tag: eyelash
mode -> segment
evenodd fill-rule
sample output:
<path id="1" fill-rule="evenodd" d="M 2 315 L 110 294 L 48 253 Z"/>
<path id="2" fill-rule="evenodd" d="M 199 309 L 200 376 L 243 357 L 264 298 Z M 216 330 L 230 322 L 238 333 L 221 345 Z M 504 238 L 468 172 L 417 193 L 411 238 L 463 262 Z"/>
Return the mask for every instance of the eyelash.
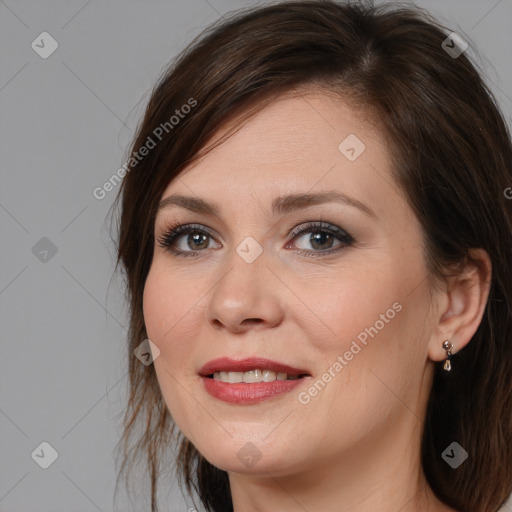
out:
<path id="1" fill-rule="evenodd" d="M 336 237 L 342 243 L 333 249 L 322 251 L 313 251 L 301 249 L 296 250 L 297 254 L 315 257 L 322 256 L 340 251 L 342 248 L 353 246 L 357 241 L 345 231 L 332 224 L 319 221 L 321 222 L 308 222 L 297 227 L 292 230 L 291 235 L 293 240 L 305 233 L 312 232 L 325 232 Z M 182 224 L 176 223 L 168 226 L 163 234 L 157 238 L 158 245 L 162 248 L 171 252 L 174 256 L 185 257 L 199 257 L 199 252 L 205 252 L 205 250 L 199 250 L 183 251 L 172 248 L 178 238 L 183 234 L 198 233 L 213 237 L 209 230 L 197 224 Z"/>

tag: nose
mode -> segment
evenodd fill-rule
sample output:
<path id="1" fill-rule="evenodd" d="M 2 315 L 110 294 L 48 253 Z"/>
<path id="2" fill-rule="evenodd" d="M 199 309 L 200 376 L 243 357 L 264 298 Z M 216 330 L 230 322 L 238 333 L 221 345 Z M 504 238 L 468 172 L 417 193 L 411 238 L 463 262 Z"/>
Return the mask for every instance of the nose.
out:
<path id="1" fill-rule="evenodd" d="M 250 329 L 263 329 L 276 326 L 283 320 L 282 284 L 268 266 L 269 262 L 263 251 L 251 264 L 234 250 L 222 276 L 218 279 L 211 292 L 206 313 L 208 322 L 217 330 L 225 330 L 234 333 L 242 333 Z"/>

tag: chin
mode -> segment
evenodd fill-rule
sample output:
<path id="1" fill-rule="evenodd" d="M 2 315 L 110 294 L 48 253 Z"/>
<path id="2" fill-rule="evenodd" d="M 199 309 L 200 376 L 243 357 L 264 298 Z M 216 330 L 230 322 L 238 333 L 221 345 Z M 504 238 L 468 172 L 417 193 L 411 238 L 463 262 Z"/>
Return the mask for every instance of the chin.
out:
<path id="1" fill-rule="evenodd" d="M 202 454 L 211 464 L 220 469 L 227 472 L 256 475 L 260 474 L 268 477 L 268 473 L 275 475 L 283 475 L 290 474 L 296 471 L 292 466 L 289 461 L 284 462 L 282 457 L 276 457 L 275 453 L 260 452 L 250 455 L 247 453 L 243 454 L 243 449 L 231 451 L 222 454 L 217 451 L 211 454 Z"/>
<path id="2" fill-rule="evenodd" d="M 277 476 L 283 476 L 296 473 L 303 465 L 296 450 L 291 450 L 287 443 L 279 444 L 276 439 L 269 439 L 259 442 L 251 442 L 252 437 L 249 433 L 246 437 L 238 436 L 232 438 L 228 435 L 221 441 L 212 443 L 212 437 L 199 444 L 193 443 L 196 448 L 211 464 L 220 469 L 229 472 L 255 475 L 260 474 L 268 477 L 268 473 Z"/>

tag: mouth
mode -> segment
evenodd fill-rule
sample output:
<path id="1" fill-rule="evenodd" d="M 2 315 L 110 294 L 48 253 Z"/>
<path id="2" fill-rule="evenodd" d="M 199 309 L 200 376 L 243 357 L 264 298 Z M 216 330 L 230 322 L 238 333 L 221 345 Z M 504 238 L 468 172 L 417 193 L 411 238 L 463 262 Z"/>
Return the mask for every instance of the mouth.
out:
<path id="1" fill-rule="evenodd" d="M 300 379 L 311 375 L 308 370 L 294 367 L 284 363 L 258 357 L 251 357 L 240 360 L 236 360 L 226 357 L 215 359 L 205 364 L 199 371 L 200 376 L 228 383 L 251 383 L 268 382 Z"/>
<path id="2" fill-rule="evenodd" d="M 241 360 L 235 360 L 228 358 L 221 358 L 213 360 L 206 364 L 199 370 L 199 374 L 202 378 L 207 392 L 214 397 L 228 403 L 245 405 L 254 404 L 287 393 L 312 377 L 311 373 L 307 369 L 296 368 L 286 364 L 257 357 L 252 357 Z"/>
<path id="3" fill-rule="evenodd" d="M 269 382 L 301 379 L 310 375 L 306 373 L 301 374 L 289 375 L 284 372 L 277 373 L 269 369 L 256 369 L 243 372 L 217 371 L 208 375 L 204 375 L 204 377 L 227 383 L 254 383 Z"/>

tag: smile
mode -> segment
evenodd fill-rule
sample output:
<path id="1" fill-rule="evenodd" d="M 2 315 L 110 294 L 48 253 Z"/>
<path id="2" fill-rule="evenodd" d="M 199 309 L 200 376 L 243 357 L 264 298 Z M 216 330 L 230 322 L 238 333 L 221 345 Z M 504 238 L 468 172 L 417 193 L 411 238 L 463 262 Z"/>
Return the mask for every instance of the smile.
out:
<path id="1" fill-rule="evenodd" d="M 287 373 L 281 372 L 277 373 L 271 370 L 265 369 L 264 370 L 258 369 L 243 372 L 223 371 L 217 371 L 207 377 L 226 383 L 253 383 L 281 381 L 294 380 L 301 378 L 306 375 L 288 375 Z"/>

